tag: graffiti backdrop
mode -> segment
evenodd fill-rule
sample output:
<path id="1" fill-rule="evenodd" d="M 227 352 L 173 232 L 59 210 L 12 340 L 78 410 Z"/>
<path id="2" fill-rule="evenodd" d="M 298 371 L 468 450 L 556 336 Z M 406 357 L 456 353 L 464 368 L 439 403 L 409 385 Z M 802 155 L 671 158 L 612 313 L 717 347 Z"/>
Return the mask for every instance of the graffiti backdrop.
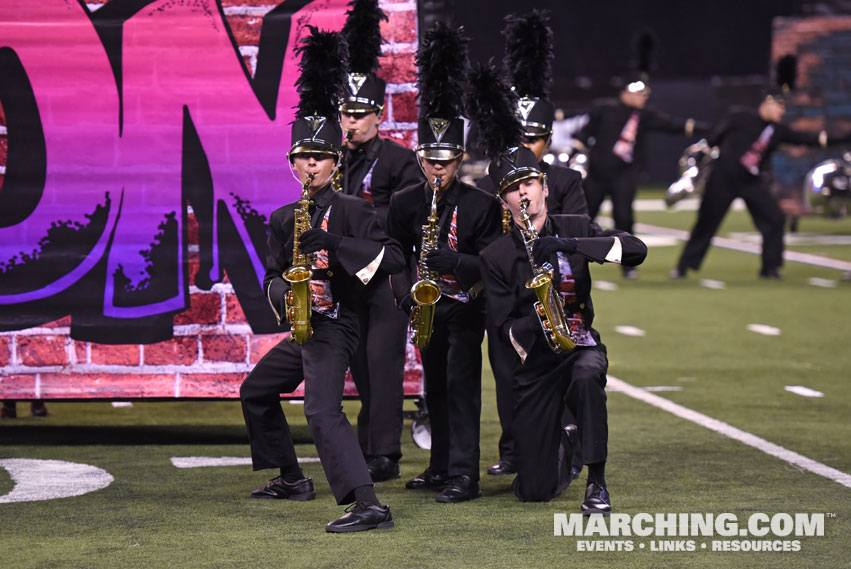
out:
<path id="1" fill-rule="evenodd" d="M 0 5 L 0 299 L 0 398 L 155 397 L 232 397 L 252 364 L 281 337 L 262 292 L 267 216 L 274 209 L 297 198 L 298 191 L 285 156 L 290 144 L 297 66 L 293 50 L 310 25 L 337 31 L 344 24 L 346 0 L 290 0 L 277 4 L 253 0 L 114 0 L 100 5 L 69 0 L 4 0 Z M 416 2 L 382 2 L 390 19 L 382 29 L 385 40 L 382 75 L 389 85 L 382 133 L 410 145 L 415 134 L 415 97 Z M 414 352 L 407 381 L 418 382 Z"/>

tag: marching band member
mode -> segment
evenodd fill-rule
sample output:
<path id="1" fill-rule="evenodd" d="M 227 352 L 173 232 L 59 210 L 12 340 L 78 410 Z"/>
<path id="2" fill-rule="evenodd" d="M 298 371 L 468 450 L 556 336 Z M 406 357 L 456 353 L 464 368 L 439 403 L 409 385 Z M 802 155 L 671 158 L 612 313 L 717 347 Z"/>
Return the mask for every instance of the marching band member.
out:
<path id="1" fill-rule="evenodd" d="M 589 212 L 592 219 L 597 217 L 601 203 L 607 196 L 611 198 L 614 224 L 617 229 L 632 233 L 634 224 L 633 203 L 637 188 L 638 163 L 643 155 L 644 142 L 648 133 L 653 131 L 690 136 L 702 133 L 708 129 L 694 120 L 670 117 L 646 105 L 650 96 L 649 72 L 654 40 L 650 34 L 642 34 L 638 43 L 639 59 L 638 72 L 632 74 L 628 82 L 621 90 L 617 100 L 596 105 L 590 112 L 589 121 L 575 137 L 575 144 L 583 150 L 590 146 L 588 158 L 588 175 L 584 182 Z M 637 278 L 637 268 L 622 266 L 624 278 Z"/>
<path id="2" fill-rule="evenodd" d="M 548 189 L 547 208 L 551 214 L 587 214 L 588 210 L 580 172 L 565 167 L 547 164 L 543 159 L 551 141 L 554 106 L 548 97 L 552 79 L 553 33 L 547 22 L 546 12 L 534 10 L 524 15 L 510 15 L 506 17 L 503 32 L 506 38 L 505 57 L 507 71 L 512 80 L 513 90 L 519 97 L 516 102 L 516 109 L 522 128 L 522 145 L 534 152 L 540 171 L 545 174 Z M 517 460 L 511 430 L 513 399 L 513 381 L 511 373 L 516 364 L 516 355 L 510 347 L 501 343 L 496 330 L 488 329 L 488 353 L 495 380 L 498 415 L 502 431 L 499 442 L 499 461 L 487 469 L 489 475 L 504 475 L 514 473 Z M 477 182 L 478 187 L 493 194 L 498 192 L 491 177 L 486 175 Z"/>
<path id="3" fill-rule="evenodd" d="M 417 55 L 420 106 L 418 159 L 428 181 L 392 194 L 388 217 L 388 234 L 400 242 L 408 268 L 390 279 L 400 308 L 411 314 L 424 367 L 426 400 L 430 420 L 432 441 L 430 463 L 426 471 L 408 482 L 406 488 L 444 488 L 437 496 L 437 502 L 461 502 L 479 497 L 479 436 L 481 401 L 481 345 L 485 325 L 482 302 L 476 297 L 482 285 L 479 252 L 500 233 L 500 208 L 494 197 L 456 179 L 464 153 L 463 86 L 466 69 L 466 40 L 459 31 L 439 22 L 425 34 Z M 429 292 L 430 303 L 416 301 L 411 291 L 415 283 Z"/>
<path id="4" fill-rule="evenodd" d="M 762 237 L 761 267 L 759 273 L 760 278 L 777 279 L 782 278 L 779 271 L 783 262 L 783 238 L 786 218 L 769 186 L 771 156 L 780 144 L 791 144 L 827 147 L 829 143 L 843 143 L 848 141 L 849 136 L 829 141 L 826 132 L 812 133 L 796 131 L 781 122 L 786 112 L 786 96 L 795 84 L 797 63 L 794 56 L 787 56 L 778 61 L 777 72 L 778 87 L 767 92 L 756 110 L 733 109 L 707 139 L 710 146 L 719 146 L 719 156 L 713 162 L 695 224 L 676 266 L 671 272 L 671 278 L 684 278 L 689 270 L 698 270 L 727 211 L 736 197 L 742 198 L 755 225 Z"/>
<path id="5" fill-rule="evenodd" d="M 402 256 L 397 243 L 386 237 L 372 207 L 364 200 L 335 192 L 330 185 L 339 160 L 342 134 L 337 117 L 337 106 L 346 72 L 346 45 L 338 33 L 319 32 L 314 28 L 300 47 L 302 76 L 297 83 L 301 99 L 292 129 L 293 144 L 288 157 L 303 190 L 302 200 L 281 207 L 271 213 L 264 289 L 278 320 L 289 319 L 295 343 L 285 338 L 264 356 L 241 385 L 240 396 L 250 442 L 254 470 L 280 468 L 280 475 L 251 493 L 255 497 L 304 501 L 316 497 L 312 480 L 304 476 L 298 464 L 290 430 L 280 404 L 280 394 L 293 392 L 304 378 L 305 390 L 304 410 L 325 473 L 338 504 L 353 504 L 342 517 L 326 525 L 327 532 L 348 532 L 389 528 L 395 525 L 389 507 L 380 504 L 354 432 L 342 410 L 341 403 L 346 370 L 357 345 L 359 329 L 355 306 L 361 301 L 361 291 L 380 270 L 391 273 L 402 268 Z M 289 269 L 306 274 L 309 267 L 311 276 L 293 274 Z"/>
<path id="6" fill-rule="evenodd" d="M 521 501 L 551 500 L 569 484 L 573 440 L 581 441 L 583 461 L 588 465 L 588 477 L 582 512 L 608 514 L 611 509 L 605 478 L 608 433 L 605 389 L 608 360 L 598 332 L 592 328 L 594 312 L 590 297 L 591 283 L 588 261 L 621 263 L 632 267 L 643 262 L 647 248 L 638 238 L 619 230 L 604 231 L 584 215 L 548 215 L 546 206 L 547 190 L 534 153 L 519 144 L 520 128 L 512 114 L 508 90 L 500 86 L 495 70 L 474 71 L 471 83 L 475 92 L 492 91 L 494 100 L 485 102 L 470 111 L 479 126 L 489 122 L 482 138 L 491 161 L 488 172 L 513 218 L 513 227 L 482 251 L 488 322 L 519 355 L 514 373 L 515 401 L 512 426 L 518 460 L 514 491 Z M 539 292 L 546 300 L 546 316 L 542 317 L 535 307 Z M 542 286 L 530 287 L 532 275 L 542 276 Z M 545 334 L 542 318 L 559 334 Z M 566 422 L 566 408 L 576 421 L 576 426 Z M 490 89 L 476 89 L 476 84 L 493 85 Z"/>
<path id="7" fill-rule="evenodd" d="M 345 94 L 340 104 L 341 120 L 346 139 L 341 167 L 341 192 L 363 198 L 373 206 L 381 221 L 385 223 L 391 195 L 398 190 L 424 181 L 413 151 L 378 135 L 378 127 L 382 119 L 386 83 L 375 74 L 381 47 L 380 22 L 388 19 L 375 0 L 352 0 L 343 32 L 349 47 L 349 71 Z M 407 316 L 396 308 L 387 273 L 380 272 L 368 283 L 359 308 L 360 342 L 351 362 L 351 371 L 362 405 L 358 418 L 358 438 L 373 481 L 378 482 L 398 477 L 403 423 L 403 378 L 406 349 Z"/>

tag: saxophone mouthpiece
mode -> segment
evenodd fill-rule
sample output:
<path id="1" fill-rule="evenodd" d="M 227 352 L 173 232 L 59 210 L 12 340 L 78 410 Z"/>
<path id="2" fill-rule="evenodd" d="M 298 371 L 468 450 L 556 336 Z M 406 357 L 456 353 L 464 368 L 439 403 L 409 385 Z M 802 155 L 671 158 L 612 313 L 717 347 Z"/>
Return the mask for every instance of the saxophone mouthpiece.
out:
<path id="1" fill-rule="evenodd" d="M 441 188 L 442 182 L 442 176 L 435 176 L 433 183 L 433 187 L 437 189 Z"/>
<path id="2" fill-rule="evenodd" d="M 355 130 L 346 130 L 344 140 L 344 144 L 348 144 L 353 138 L 355 134 Z"/>
<path id="3" fill-rule="evenodd" d="M 530 203 L 530 200 L 527 198 L 523 198 L 520 200 L 520 204 L 524 209 L 529 207 Z"/>

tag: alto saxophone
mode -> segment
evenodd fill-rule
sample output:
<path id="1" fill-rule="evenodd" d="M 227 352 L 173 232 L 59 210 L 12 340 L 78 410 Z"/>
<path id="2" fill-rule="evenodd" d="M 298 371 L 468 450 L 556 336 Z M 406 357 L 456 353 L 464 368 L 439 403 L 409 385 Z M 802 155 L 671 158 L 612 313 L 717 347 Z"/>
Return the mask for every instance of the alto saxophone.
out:
<path id="1" fill-rule="evenodd" d="M 538 298 L 534 305 L 536 313 L 548 344 L 553 351 L 557 353 L 566 350 L 572 350 L 576 345 L 576 340 L 567 322 L 560 296 L 553 288 L 553 267 L 547 262 L 540 266 L 535 263 L 533 252 L 535 243 L 538 239 L 538 234 L 527 212 L 527 208 L 530 202 L 527 198 L 523 198 L 520 202 L 521 219 L 525 227 L 520 229 L 524 244 L 532 269 L 533 277 L 525 283 L 526 288 L 533 290 Z"/>
<path id="2" fill-rule="evenodd" d="M 314 174 L 309 174 L 302 187 L 302 194 L 294 213 L 294 237 L 292 265 L 283 274 L 283 278 L 290 283 L 291 288 L 286 294 L 285 299 L 287 320 L 291 323 L 291 331 L 290 340 L 303 345 L 312 335 L 311 319 L 313 298 L 310 282 L 313 275 L 310 256 L 301 252 L 299 245 L 301 235 L 310 228 L 310 215 L 309 210 L 310 202 L 308 190 L 314 179 Z"/>
<path id="3" fill-rule="evenodd" d="M 437 249 L 439 232 L 437 210 L 438 191 L 442 182 L 441 177 L 435 177 L 433 183 L 433 192 L 430 213 L 426 223 L 422 227 L 422 236 L 418 266 L 419 280 L 411 287 L 411 294 L 415 303 L 410 316 L 411 340 L 418 348 L 423 349 L 429 344 L 433 327 L 435 306 L 442 294 L 437 283 L 440 276 L 437 272 L 429 269 L 426 262 L 426 258 L 429 252 Z"/>

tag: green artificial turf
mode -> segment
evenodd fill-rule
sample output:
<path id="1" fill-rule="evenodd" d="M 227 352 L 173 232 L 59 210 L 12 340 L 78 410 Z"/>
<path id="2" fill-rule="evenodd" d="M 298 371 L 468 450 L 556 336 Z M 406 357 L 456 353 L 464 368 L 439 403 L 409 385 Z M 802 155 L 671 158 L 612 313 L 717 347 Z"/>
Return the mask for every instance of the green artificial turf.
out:
<path id="1" fill-rule="evenodd" d="M 0 458 L 54 459 L 89 464 L 105 469 L 116 479 L 107 488 L 81 496 L 48 501 L 0 504 L 0 543 L 4 568 L 282 567 L 349 567 L 498 568 L 536 567 L 631 568 L 670 567 L 827 568 L 851 566 L 851 489 L 618 392 L 608 394 L 610 436 L 607 481 L 617 513 L 735 513 L 743 520 L 752 513 L 827 513 L 825 537 L 801 537 L 799 553 L 741 553 L 700 550 L 699 543 L 723 538 L 697 538 L 697 552 L 651 552 L 652 537 L 633 538 L 634 552 L 578 552 L 580 538 L 553 536 L 553 514 L 579 512 L 584 476 L 551 503 L 522 504 L 510 492 L 510 478 L 484 476 L 485 468 L 497 459 L 498 427 L 491 370 L 485 362 L 481 440 L 482 499 L 462 504 L 437 504 L 433 493 L 404 490 L 404 481 L 425 469 L 429 453 L 415 447 L 405 431 L 401 478 L 376 485 L 379 498 L 391 506 L 397 525 L 393 530 L 349 535 L 326 535 L 323 525 L 343 513 L 332 497 L 319 463 L 306 463 L 303 470 L 316 481 L 317 499 L 307 503 L 253 500 L 247 494 L 274 474 L 244 466 L 177 469 L 169 458 L 185 456 L 249 456 L 243 421 L 237 402 L 138 402 L 131 408 L 113 408 L 108 402 L 48 403 L 51 417 L 31 418 L 25 405 L 19 405 L 19 419 L 0 421 Z M 838 280 L 840 271 L 787 262 L 784 281 L 757 280 L 758 257 L 714 247 L 700 273 L 672 282 L 668 277 L 682 244 L 652 249 L 636 281 L 623 281 L 616 266 L 594 267 L 594 280 L 615 283 L 617 290 L 595 290 L 596 326 L 609 350 L 610 374 L 636 386 L 675 386 L 683 390 L 657 392 L 663 397 L 846 473 L 851 471 L 851 392 L 847 385 L 851 360 L 851 282 L 824 289 L 808 284 L 811 277 Z M 284 407 L 295 434 L 299 456 L 316 457 L 300 406 L 287 403 Z M 687 228 L 691 214 L 639 213 L 639 222 Z M 824 398 L 806 398 L 784 391 L 785 385 L 802 385 L 824 392 Z M 762 336 L 746 329 L 755 322 L 780 328 L 780 336 Z M 624 336 L 615 327 L 632 326 L 645 331 L 644 337 Z M 13 488 L 7 472 L 0 468 L 0 496 Z M 703 287 L 704 277 L 725 282 L 723 291 Z M 345 408 L 353 421 L 359 404 L 345 402 Z M 826 256 L 838 251 L 845 246 L 824 246 Z M 840 225 L 824 225 L 817 230 L 825 232 Z"/>

